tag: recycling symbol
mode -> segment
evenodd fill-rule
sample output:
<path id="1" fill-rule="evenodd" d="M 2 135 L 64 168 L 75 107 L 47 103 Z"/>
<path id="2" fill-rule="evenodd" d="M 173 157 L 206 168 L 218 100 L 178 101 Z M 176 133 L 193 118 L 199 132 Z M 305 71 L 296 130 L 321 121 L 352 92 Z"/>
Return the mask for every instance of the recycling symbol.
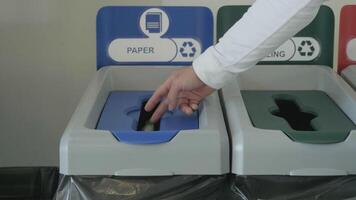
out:
<path id="1" fill-rule="evenodd" d="M 312 56 L 314 54 L 315 50 L 315 48 L 310 40 L 303 40 L 300 44 L 299 48 L 298 46 L 298 51 L 301 56 Z"/>
<path id="2" fill-rule="evenodd" d="M 183 57 L 194 57 L 196 52 L 196 49 L 191 41 L 187 41 L 189 42 L 183 42 L 182 47 L 180 47 L 179 51 Z"/>

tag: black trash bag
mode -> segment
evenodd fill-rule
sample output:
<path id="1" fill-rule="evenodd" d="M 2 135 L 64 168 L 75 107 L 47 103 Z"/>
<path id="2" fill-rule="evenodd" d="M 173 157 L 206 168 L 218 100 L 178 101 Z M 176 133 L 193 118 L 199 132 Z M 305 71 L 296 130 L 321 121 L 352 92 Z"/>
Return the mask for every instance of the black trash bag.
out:
<path id="1" fill-rule="evenodd" d="M 176 176 L 154 177 L 126 177 L 104 176 L 61 176 L 60 181 L 55 200 L 158 200 L 255 200 L 259 199 L 282 200 L 324 200 L 356 199 L 356 176 L 315 177 L 289 176 L 238 176 L 230 174 L 222 176 Z"/>
<path id="2" fill-rule="evenodd" d="M 337 200 L 346 199 L 354 197 L 356 200 L 356 176 L 328 176 L 324 177 L 316 176 L 309 177 L 303 176 L 236 176 L 231 183 L 231 191 L 236 198 L 241 197 L 251 200 L 258 199 L 285 200 L 330 200 Z"/>
<path id="3" fill-rule="evenodd" d="M 54 167 L 13 167 L 9 168 L 0 168 L 0 200 L 18 200 L 22 199 L 31 200 L 48 200 L 52 199 L 56 191 L 58 184 L 58 179 L 59 175 L 58 168 Z"/>
<path id="4" fill-rule="evenodd" d="M 224 199 L 223 191 L 229 188 L 226 176 L 174 176 L 152 177 L 123 177 L 101 176 L 62 176 L 56 194 L 55 200 L 128 200 L 195 200 L 211 200 Z"/>

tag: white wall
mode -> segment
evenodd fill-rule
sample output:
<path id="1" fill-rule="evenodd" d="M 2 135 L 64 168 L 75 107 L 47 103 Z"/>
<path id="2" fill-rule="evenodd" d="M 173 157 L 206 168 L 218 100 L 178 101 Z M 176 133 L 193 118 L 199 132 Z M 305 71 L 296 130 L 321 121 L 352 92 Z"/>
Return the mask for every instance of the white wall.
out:
<path id="1" fill-rule="evenodd" d="M 0 136 L 0 167 L 11 166 L 50 166 L 58 165 L 58 148 L 60 137 L 83 92 L 96 69 L 95 19 L 97 10 L 104 5 L 127 4 L 147 4 L 147 0 L 137 1 L 127 0 L 123 1 L 87 0 L 0 0 L 0 7 Z M 150 4 L 159 2 L 150 0 Z"/>
<path id="2" fill-rule="evenodd" d="M 68 0 L 0 0 L 0 7 L 0 138 L 0 167 L 9 166 L 50 166 L 58 165 L 58 149 L 59 139 L 67 123 L 91 77 L 95 71 L 96 56 L 95 29 L 95 19 L 97 10 L 104 5 L 198 5 L 210 6 L 215 13 L 218 5 L 224 3 L 228 4 L 245 3 L 251 2 L 251 0 L 159 0 Z M 328 3 L 337 7 L 335 15 L 339 16 L 337 10 L 340 6 L 336 3 L 355 3 L 355 0 L 332 0 Z"/>

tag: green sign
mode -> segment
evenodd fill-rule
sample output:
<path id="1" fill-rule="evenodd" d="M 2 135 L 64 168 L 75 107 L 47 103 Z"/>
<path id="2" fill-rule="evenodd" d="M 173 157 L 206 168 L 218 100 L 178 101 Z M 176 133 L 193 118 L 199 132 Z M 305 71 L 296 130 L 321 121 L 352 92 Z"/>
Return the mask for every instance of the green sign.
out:
<path id="1" fill-rule="evenodd" d="M 315 19 L 306 27 L 289 40 L 287 41 L 262 61 L 258 64 L 278 64 L 282 65 L 289 64 L 294 64 L 323 65 L 333 67 L 334 34 L 334 25 L 335 21 L 333 12 L 328 6 L 322 6 L 319 11 Z M 249 6 L 224 6 L 218 10 L 217 27 L 217 35 L 218 39 L 243 16 L 246 11 L 248 10 Z"/>

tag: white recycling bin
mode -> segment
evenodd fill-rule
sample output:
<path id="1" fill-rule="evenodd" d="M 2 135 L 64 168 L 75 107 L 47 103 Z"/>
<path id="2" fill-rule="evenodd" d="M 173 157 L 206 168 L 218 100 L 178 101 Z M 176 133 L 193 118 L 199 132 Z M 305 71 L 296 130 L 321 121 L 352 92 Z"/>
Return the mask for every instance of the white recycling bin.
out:
<path id="1" fill-rule="evenodd" d="M 356 163 L 354 157 L 356 150 L 356 93 L 331 67 L 333 63 L 333 44 L 334 36 L 332 31 L 334 26 L 334 16 L 330 8 L 323 5 L 313 22 L 280 47 L 255 67 L 238 75 L 238 77 L 223 88 L 221 94 L 226 112 L 227 120 L 231 136 L 232 150 L 232 173 L 239 175 L 280 175 L 303 176 L 326 176 L 356 174 Z M 223 35 L 224 31 L 247 10 L 248 6 L 226 6 L 219 10 L 218 23 L 218 37 Z"/>
<path id="2" fill-rule="evenodd" d="M 356 93 L 347 83 L 332 70 L 321 66 L 259 66 L 240 74 L 237 79 L 222 89 L 222 94 L 226 110 L 229 127 L 231 132 L 232 146 L 232 173 L 239 175 L 294 175 L 298 176 L 335 175 L 356 174 L 356 163 L 352 161 L 356 150 L 356 127 L 347 130 L 346 134 L 342 139 L 333 141 L 323 137 L 323 134 L 330 138 L 340 133 L 336 131 L 328 135 L 327 130 L 323 130 L 323 124 L 317 127 L 317 131 L 296 131 L 293 133 L 309 134 L 311 138 L 307 138 L 304 141 L 297 137 L 295 138 L 289 136 L 285 131 L 290 131 L 288 122 L 284 118 L 279 118 L 268 112 L 275 108 L 278 105 L 271 103 L 269 107 L 265 107 L 266 110 L 261 109 L 260 112 L 266 114 L 270 114 L 270 118 L 276 119 L 281 125 L 281 128 L 267 127 L 266 128 L 256 127 L 258 120 L 252 121 L 250 112 L 246 106 L 247 102 L 244 100 L 243 95 L 245 91 L 265 92 L 277 92 L 283 100 L 283 95 L 290 95 L 290 92 L 312 92 L 321 91 L 331 98 L 335 104 L 350 120 L 348 124 L 352 123 L 356 124 Z M 274 97 L 272 96 L 266 101 L 272 101 Z M 327 120 L 329 116 L 320 116 L 321 117 Z M 308 104 L 301 99 L 301 104 Z M 317 126 L 318 122 L 317 120 L 313 122 Z M 308 108 L 313 112 L 314 108 Z M 333 124 L 332 119 L 328 123 Z M 264 104 L 261 100 L 259 103 Z"/>
<path id="3" fill-rule="evenodd" d="M 67 175 L 106 175 L 129 176 L 159 176 L 182 175 L 220 175 L 230 172 L 229 159 L 229 143 L 221 107 L 217 93 L 213 94 L 204 100 L 198 111 L 191 116 L 185 115 L 178 110 L 166 113 L 158 124 L 148 124 L 150 114 L 143 110 L 145 103 L 149 98 L 154 90 L 176 69 L 182 66 L 190 65 L 193 59 L 213 43 L 213 20 L 211 11 L 204 7 L 131 7 L 113 6 L 103 8 L 98 12 L 97 21 L 97 54 L 98 70 L 81 100 L 68 125 L 61 139 L 60 148 L 60 173 Z"/>
<path id="4" fill-rule="evenodd" d="M 356 90 L 356 65 L 352 65 L 348 67 L 341 72 L 342 77 Z"/>

